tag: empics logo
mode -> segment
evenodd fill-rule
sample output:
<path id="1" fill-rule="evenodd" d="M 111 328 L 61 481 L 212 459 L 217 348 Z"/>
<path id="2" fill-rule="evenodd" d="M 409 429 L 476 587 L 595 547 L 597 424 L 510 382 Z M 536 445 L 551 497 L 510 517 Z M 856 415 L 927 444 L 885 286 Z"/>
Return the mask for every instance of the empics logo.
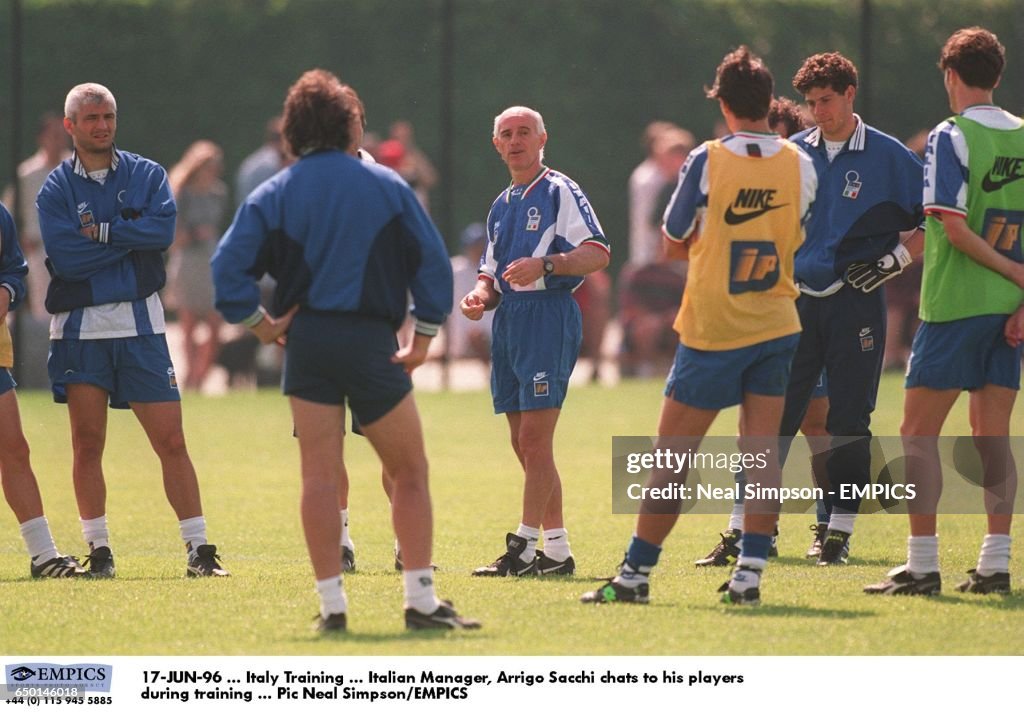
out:
<path id="1" fill-rule="evenodd" d="M 112 667 L 106 664 L 80 663 L 67 665 L 36 662 L 30 667 L 24 664 L 5 665 L 5 674 L 8 687 L 17 686 L 23 688 L 29 686 L 45 687 L 56 686 L 72 686 L 88 691 L 109 692 L 112 678 Z"/>
<path id="2" fill-rule="evenodd" d="M 732 204 L 727 208 L 724 217 L 725 222 L 729 225 L 738 225 L 757 218 L 773 210 L 783 207 L 789 204 L 772 205 L 776 191 L 775 189 L 741 188 Z"/>
<path id="3" fill-rule="evenodd" d="M 1024 171 L 1022 165 L 1024 158 L 1014 157 L 996 156 L 992 167 L 983 178 L 981 184 L 982 191 L 993 192 L 1024 177 Z"/>
<path id="4" fill-rule="evenodd" d="M 748 292 L 765 291 L 777 284 L 779 276 L 778 258 L 775 243 L 767 241 L 736 241 L 731 244 L 730 278 L 729 289 L 730 294 L 740 294 Z"/>
<path id="5" fill-rule="evenodd" d="M 1021 239 L 1021 228 L 1024 223 L 1024 211 L 989 209 L 985 214 L 981 235 L 991 247 L 1001 254 L 1017 262 L 1023 262 Z"/>
<path id="6" fill-rule="evenodd" d="M 9 672 L 9 676 L 14 680 L 20 682 L 28 679 L 35 675 L 36 671 L 24 666 L 20 666 Z"/>

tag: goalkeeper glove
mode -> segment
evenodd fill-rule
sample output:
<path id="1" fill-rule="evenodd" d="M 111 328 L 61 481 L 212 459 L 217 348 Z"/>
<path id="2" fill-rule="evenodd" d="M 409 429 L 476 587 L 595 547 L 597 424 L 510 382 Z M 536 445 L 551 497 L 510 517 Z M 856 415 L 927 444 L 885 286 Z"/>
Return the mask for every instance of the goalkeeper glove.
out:
<path id="1" fill-rule="evenodd" d="M 901 243 L 893 251 L 884 255 L 874 262 L 859 262 L 851 264 L 846 271 L 845 280 L 849 285 L 866 293 L 872 292 L 884 282 L 901 273 L 905 267 L 912 262 L 912 258 L 908 250 Z"/>

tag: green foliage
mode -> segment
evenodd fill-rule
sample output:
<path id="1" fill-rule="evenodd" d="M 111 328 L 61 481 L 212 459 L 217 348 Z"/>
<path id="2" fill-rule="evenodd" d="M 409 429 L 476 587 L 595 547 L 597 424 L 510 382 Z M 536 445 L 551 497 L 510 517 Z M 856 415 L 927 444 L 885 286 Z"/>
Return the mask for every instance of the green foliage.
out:
<path id="1" fill-rule="evenodd" d="M 784 516 L 781 527 L 781 557 L 770 564 L 764 583 L 764 605 L 757 611 L 724 609 L 714 592 L 727 572 L 698 570 L 691 563 L 714 545 L 725 516 L 684 516 L 672 534 L 652 582 L 651 606 L 583 607 L 577 596 L 597 586 L 592 578 L 612 575 L 633 530 L 632 516 L 610 516 L 610 436 L 652 434 L 661 402 L 659 381 L 635 381 L 613 388 L 574 388 L 560 422 L 557 446 L 569 530 L 579 568 L 572 579 L 480 580 L 468 573 L 501 553 L 504 532 L 517 524 L 522 477 L 508 443 L 505 420 L 491 415 L 485 393 L 418 394 L 431 463 L 439 592 L 486 623 L 481 633 L 406 634 L 401 627 L 401 579 L 392 569 L 392 536 L 375 460 L 362 438 L 346 438 L 346 457 L 351 475 L 350 511 L 359 572 L 346 577 L 351 635 L 323 642 L 311 632 L 317 602 L 298 517 L 298 455 L 285 398 L 271 392 L 185 400 L 186 431 L 202 484 L 209 531 L 234 576 L 221 582 L 184 579 L 184 556 L 173 515 L 162 494 L 157 463 L 132 416 L 112 412 L 106 458 L 110 522 L 119 575 L 114 581 L 32 581 L 13 516 L 0 516 L 0 638 L 7 653 L 39 655 L 104 654 L 250 655 L 739 654 L 806 655 L 820 652 L 826 634 L 833 654 L 1023 654 L 1019 623 L 1024 597 L 991 598 L 952 593 L 961 573 L 973 565 L 984 527 L 981 516 L 943 517 L 940 524 L 946 594 L 930 600 L 869 598 L 859 591 L 905 557 L 906 519 L 878 514 L 860 518 L 850 566 L 823 570 L 802 558 L 810 539 L 808 516 Z M 41 393 L 21 393 L 22 411 L 50 522 L 60 546 L 74 554 L 82 548 L 71 487 L 66 412 Z M 896 433 L 903 398 L 898 377 L 884 379 L 874 429 L 885 436 Z M 966 410 L 963 402 L 955 410 L 946 433 L 966 433 Z M 734 434 L 737 415 L 731 410 L 717 419 L 714 434 Z M 635 632 L 623 649 L 622 630 Z"/>
<path id="2" fill-rule="evenodd" d="M 482 218 L 508 176 L 489 143 L 492 117 L 515 102 L 533 104 L 544 114 L 551 134 L 548 155 L 552 166 L 568 173 L 585 188 L 612 242 L 615 266 L 626 258 L 626 180 L 643 155 L 640 139 L 645 124 L 657 118 L 679 122 L 701 138 L 708 137 L 719 114 L 702 93 L 723 53 L 744 42 L 760 53 L 774 70 L 779 93 L 793 95 L 788 81 L 806 55 L 836 49 L 858 62 L 864 80 L 858 105 L 869 122 L 902 139 L 934 125 L 949 113 L 935 63 L 941 43 L 953 29 L 972 23 L 997 29 L 1009 53 L 1009 68 L 996 98 L 1012 111 L 1024 109 L 1020 48 L 1024 35 L 1018 4 L 1008 0 L 938 3 L 929 0 L 873 1 L 870 60 L 861 54 L 860 3 L 817 0 L 570 0 L 550 1 L 442 0 L 31 0 L 23 3 L 25 99 L 18 157 L 33 151 L 32 127 L 40 112 L 59 109 L 69 87 L 84 80 L 107 83 L 118 97 L 121 116 L 119 145 L 171 165 L 194 139 L 211 138 L 224 146 L 229 174 L 261 141 L 265 120 L 279 110 L 287 87 L 305 68 L 327 67 L 358 88 L 367 105 L 370 131 L 386 134 L 391 122 L 402 117 L 415 123 L 419 145 L 438 163 L 442 155 L 441 48 L 443 9 L 454 8 L 454 124 L 451 175 L 452 225 L 442 225 L 451 246 L 461 226 Z M 9 41 L 10 13 L 0 14 L 0 37 Z M 10 167 L 9 142 L 0 142 L 0 164 Z M 0 96 L 9 97 L 10 75 L 0 74 Z M 441 204 L 441 192 L 434 190 L 434 207 Z"/>

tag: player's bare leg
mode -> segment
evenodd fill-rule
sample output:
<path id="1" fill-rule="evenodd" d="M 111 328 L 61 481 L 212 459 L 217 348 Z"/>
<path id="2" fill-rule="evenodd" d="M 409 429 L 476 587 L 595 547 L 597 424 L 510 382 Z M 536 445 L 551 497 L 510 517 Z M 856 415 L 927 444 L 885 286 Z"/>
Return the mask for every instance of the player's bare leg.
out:
<path id="1" fill-rule="evenodd" d="M 29 446 L 24 436 L 15 392 L 13 388 L 0 396 L 0 474 L 5 498 L 20 524 L 33 519 L 43 517 L 44 512 L 38 484 L 31 468 Z"/>
<path id="2" fill-rule="evenodd" d="M 891 570 L 884 581 L 864 587 L 867 594 L 935 594 L 941 590 L 937 528 L 937 510 L 942 490 L 942 474 L 938 448 L 938 438 L 950 410 L 960 394 L 960 389 L 937 390 L 926 387 L 914 387 L 905 390 L 904 415 L 901 430 L 904 453 L 906 484 L 914 487 L 915 497 L 907 500 L 910 530 L 907 547 L 908 554 L 906 565 Z"/>
<path id="3" fill-rule="evenodd" d="M 183 429 L 181 403 L 177 401 L 159 402 L 131 402 L 131 407 L 147 436 L 161 464 L 165 494 L 178 518 L 180 534 L 185 545 L 188 556 L 187 576 L 227 576 L 228 572 L 220 565 L 215 546 L 207 543 L 206 521 L 203 515 L 199 486 L 195 468 L 188 453 Z"/>
<path id="4" fill-rule="evenodd" d="M 1017 394 L 1016 390 L 990 384 L 970 393 L 970 419 L 976 447 L 980 455 L 983 469 L 984 503 L 987 516 L 987 531 L 980 549 L 976 567 L 968 572 L 968 580 L 957 585 L 960 591 L 984 594 L 1010 592 L 1010 561 L 1012 512 L 1017 490 L 1017 469 L 1009 443 L 1010 419 Z"/>
<path id="5" fill-rule="evenodd" d="M 649 577 L 660 556 L 662 545 L 678 520 L 681 504 L 680 499 L 662 499 L 642 498 L 634 535 L 616 576 L 595 591 L 589 592 L 581 597 L 582 603 L 626 602 L 643 604 L 649 602 Z M 716 409 L 702 409 L 684 404 L 667 396 L 663 401 L 655 448 L 680 452 L 696 450 L 718 413 Z M 652 469 L 644 486 L 654 488 L 685 484 L 688 469 L 684 463 L 682 471 L 677 472 L 673 469 Z"/>
<path id="6" fill-rule="evenodd" d="M 44 514 L 41 496 L 37 481 L 30 465 L 30 449 L 24 436 L 15 391 L 11 389 L 0 395 L 0 480 L 6 500 L 15 514 L 31 561 L 30 571 L 33 577 L 65 577 L 82 576 L 85 572 L 74 558 L 60 555 L 57 549 Z"/>
<path id="7" fill-rule="evenodd" d="M 203 516 L 197 475 L 187 449 L 182 422 L 181 403 L 176 401 L 146 403 L 132 402 L 131 406 L 161 463 L 165 493 L 179 520 Z"/>
<path id="8" fill-rule="evenodd" d="M 340 537 L 341 526 L 337 502 L 337 486 L 341 476 L 344 432 L 344 413 L 341 406 L 317 403 L 291 396 L 289 400 L 299 441 L 302 481 L 300 508 L 303 529 L 320 596 L 320 614 L 323 622 L 340 620 L 331 627 L 344 630 L 345 626 L 344 616 L 347 610 L 347 603 L 341 578 Z"/>

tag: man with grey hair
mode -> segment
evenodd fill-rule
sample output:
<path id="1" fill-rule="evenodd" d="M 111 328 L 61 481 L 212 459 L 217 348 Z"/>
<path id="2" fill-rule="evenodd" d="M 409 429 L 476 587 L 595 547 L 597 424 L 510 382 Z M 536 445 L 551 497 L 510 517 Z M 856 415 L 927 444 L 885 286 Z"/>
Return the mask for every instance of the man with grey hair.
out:
<path id="1" fill-rule="evenodd" d="M 117 113 L 115 98 L 105 86 L 91 83 L 75 86 L 66 97 L 64 127 L 74 144 L 74 154 L 51 172 L 37 197 L 40 227 L 52 278 L 47 292 L 46 307 L 51 314 L 49 372 L 55 402 L 68 404 L 73 448 L 73 481 L 85 540 L 90 544 L 89 576 L 111 578 L 115 571 L 106 516 L 106 487 L 101 466 L 106 437 L 107 407 L 133 409 L 161 463 L 165 493 L 177 516 L 187 553 L 187 576 L 227 576 L 219 563 L 215 545 L 208 544 L 197 477 L 185 445 L 178 388 L 165 337 L 164 315 L 158 292 L 165 284 L 163 254 L 173 241 L 176 209 L 164 168 L 146 158 L 115 148 Z"/>
<path id="2" fill-rule="evenodd" d="M 604 268 L 609 263 L 610 247 L 584 193 L 574 181 L 542 164 L 547 135 L 541 115 L 530 107 L 512 106 L 495 117 L 492 143 L 511 174 L 512 182 L 493 202 L 486 223 L 488 241 L 481 263 L 476 287 L 459 302 L 462 313 L 471 320 L 480 320 L 486 310 L 497 309 L 493 322 L 491 386 L 495 412 L 507 415 L 513 448 L 525 474 L 522 516 L 518 531 L 506 535 L 506 551 L 493 563 L 473 571 L 476 576 L 570 575 L 575 569 L 563 520 L 561 483 L 553 455 L 554 431 L 582 340 L 581 313 L 571 294 L 582 282 L 585 275 Z M 544 550 L 537 548 L 542 527 L 544 531 Z"/>

